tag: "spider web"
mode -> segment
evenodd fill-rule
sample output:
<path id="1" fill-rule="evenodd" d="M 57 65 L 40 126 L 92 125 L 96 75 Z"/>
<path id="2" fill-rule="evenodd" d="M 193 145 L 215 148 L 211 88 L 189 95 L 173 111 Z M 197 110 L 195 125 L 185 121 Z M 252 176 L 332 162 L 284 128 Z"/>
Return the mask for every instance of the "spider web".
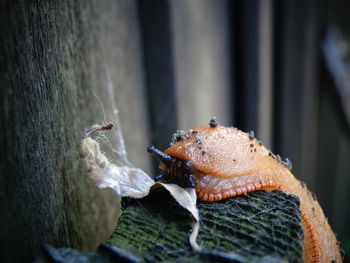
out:
<path id="1" fill-rule="evenodd" d="M 136 255 L 143 262 L 302 262 L 303 256 L 303 231 L 301 225 L 301 215 L 299 209 L 299 199 L 292 195 L 288 195 L 278 190 L 272 192 L 258 191 L 217 202 L 198 202 L 201 223 L 197 243 L 204 248 L 201 253 L 193 253 L 188 242 L 189 232 L 193 224 L 193 220 L 190 214 L 176 203 L 171 196 L 164 191 L 160 191 L 140 200 L 128 200 L 117 226 L 108 243 Z"/>

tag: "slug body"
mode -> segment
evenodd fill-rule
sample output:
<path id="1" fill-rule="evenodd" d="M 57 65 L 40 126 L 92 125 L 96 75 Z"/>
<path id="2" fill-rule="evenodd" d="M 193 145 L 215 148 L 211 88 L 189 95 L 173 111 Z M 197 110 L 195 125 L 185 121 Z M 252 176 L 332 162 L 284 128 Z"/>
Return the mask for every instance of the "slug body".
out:
<path id="1" fill-rule="evenodd" d="M 336 238 L 319 204 L 312 193 L 306 188 L 305 184 L 297 180 L 289 170 L 289 163 L 281 161 L 280 157 L 273 154 L 251 135 L 237 129 L 214 125 L 216 126 L 203 126 L 192 129 L 186 136 L 175 141 L 163 154 L 168 160 L 159 158 L 160 151 L 150 149 L 148 150 L 161 160 L 160 168 L 165 172 L 155 179 L 173 181 L 184 187 L 195 187 L 198 198 L 205 201 L 217 201 L 257 190 L 264 190 L 271 191 L 277 189 L 299 196 L 304 232 L 304 262 L 338 262 L 342 261 Z M 184 170 L 182 161 L 187 162 Z"/>

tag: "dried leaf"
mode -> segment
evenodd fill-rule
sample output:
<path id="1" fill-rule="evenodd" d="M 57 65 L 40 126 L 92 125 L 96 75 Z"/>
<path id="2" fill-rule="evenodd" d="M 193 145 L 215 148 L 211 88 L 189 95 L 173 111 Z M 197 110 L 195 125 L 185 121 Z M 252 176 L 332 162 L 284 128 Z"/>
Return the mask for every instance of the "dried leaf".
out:
<path id="1" fill-rule="evenodd" d="M 82 139 L 80 150 L 80 156 L 84 162 L 87 173 L 99 188 L 104 188 L 108 187 L 114 190 L 117 195 L 123 197 L 142 198 L 148 195 L 152 186 L 158 184 L 166 188 L 169 192 L 179 204 L 190 212 L 194 216 L 195 221 L 190 239 L 190 243 L 194 251 L 201 251 L 200 247 L 196 242 L 199 229 L 199 214 L 196 205 L 197 197 L 194 188 L 182 188 L 175 184 L 156 183 L 153 179 L 142 170 L 134 167 L 123 165 L 117 165 L 109 161 L 105 154 L 101 152 L 100 145 L 97 141 L 89 137 L 95 130 L 102 130 L 99 126 L 95 125 L 83 134 L 88 134 Z"/>
<path id="2" fill-rule="evenodd" d="M 201 247 L 197 244 L 196 240 L 198 235 L 199 229 L 199 213 L 196 204 L 197 198 L 196 193 L 194 188 L 182 188 L 179 186 L 175 184 L 169 184 L 159 183 L 165 188 L 166 188 L 178 203 L 192 214 L 195 220 L 190 237 L 190 243 L 193 250 L 198 252 L 201 251 Z"/>
<path id="3" fill-rule="evenodd" d="M 82 140 L 80 152 L 81 157 L 85 163 L 86 170 L 89 176 L 99 188 L 104 188 L 108 187 L 113 189 L 118 196 L 126 197 L 139 198 L 146 197 L 149 193 L 150 187 L 155 183 L 153 179 L 148 176 L 145 172 L 137 168 L 125 166 L 118 166 L 110 162 L 106 156 L 102 153 L 98 142 L 88 136 Z"/>

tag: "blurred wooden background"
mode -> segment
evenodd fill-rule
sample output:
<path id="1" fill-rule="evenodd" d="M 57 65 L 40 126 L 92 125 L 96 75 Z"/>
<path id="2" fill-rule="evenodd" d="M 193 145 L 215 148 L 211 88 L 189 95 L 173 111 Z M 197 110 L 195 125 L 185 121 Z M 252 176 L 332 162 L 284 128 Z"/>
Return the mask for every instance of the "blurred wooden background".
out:
<path id="1" fill-rule="evenodd" d="M 245 131 L 255 130 L 256 136 L 275 152 L 293 161 L 293 173 L 315 192 L 344 248 L 350 252 L 350 190 L 350 139 L 349 124 L 344 106 L 348 100 L 339 90 L 337 79 L 325 54 L 328 28 L 336 29 L 338 38 L 329 40 L 342 45 L 335 61 L 349 62 L 348 43 L 350 32 L 348 13 L 350 2 L 345 0 L 298 1 L 258 0 L 235 1 L 221 0 L 163 0 L 43 1 L 5 0 L 0 3 L 0 150 L 0 206 L 2 214 L 0 218 L 0 252 L 5 261 L 14 262 L 28 261 L 38 254 L 43 243 L 90 250 L 107 238 L 114 226 L 119 209 L 119 200 L 109 189 L 99 190 L 86 177 L 78 156 L 81 133 L 89 125 L 104 121 L 101 107 L 94 93 L 102 100 L 108 120 L 114 121 L 118 114 L 130 161 L 135 165 L 151 173 L 156 170 L 145 149 L 152 144 L 162 149 L 168 146 L 172 133 L 177 129 L 186 129 L 205 124 L 214 114 L 222 125 L 235 126 Z"/>

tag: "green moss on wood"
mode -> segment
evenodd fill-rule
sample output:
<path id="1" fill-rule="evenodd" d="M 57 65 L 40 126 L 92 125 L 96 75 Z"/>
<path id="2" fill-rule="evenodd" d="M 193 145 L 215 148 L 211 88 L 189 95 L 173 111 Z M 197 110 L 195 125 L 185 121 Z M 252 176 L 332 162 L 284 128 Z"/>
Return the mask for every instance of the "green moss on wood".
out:
<path id="1" fill-rule="evenodd" d="M 303 233 L 300 222 L 299 200 L 294 196 L 286 194 L 280 191 L 269 192 L 259 191 L 217 202 L 198 202 L 201 220 L 201 225 L 198 242 L 204 249 L 202 253 L 193 253 L 188 242 L 188 237 L 193 224 L 193 220 L 189 213 L 178 205 L 164 190 L 141 200 L 129 200 L 116 228 L 108 243 L 109 244 L 131 252 L 146 262 L 152 261 L 193 262 L 217 261 L 232 262 L 302 262 L 302 243 Z"/>

